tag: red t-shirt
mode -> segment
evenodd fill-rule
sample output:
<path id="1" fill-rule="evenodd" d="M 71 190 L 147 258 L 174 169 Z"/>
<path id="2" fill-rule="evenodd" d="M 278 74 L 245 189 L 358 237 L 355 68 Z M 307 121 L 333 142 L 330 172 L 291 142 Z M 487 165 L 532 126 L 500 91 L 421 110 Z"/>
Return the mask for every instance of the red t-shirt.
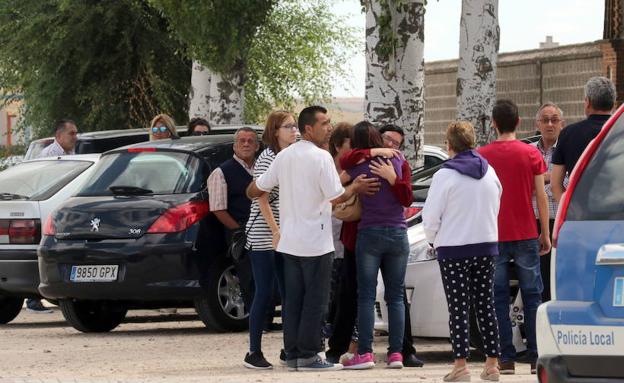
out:
<path id="1" fill-rule="evenodd" d="M 546 172 L 547 168 L 542 156 L 537 148 L 517 140 L 511 141 L 495 141 L 490 144 L 478 149 L 478 151 L 494 169 L 501 183 L 503 189 L 498 218 L 499 242 L 524 240 L 537 238 L 538 236 L 532 204 L 532 198 L 535 186 L 534 180 L 535 176 Z"/>

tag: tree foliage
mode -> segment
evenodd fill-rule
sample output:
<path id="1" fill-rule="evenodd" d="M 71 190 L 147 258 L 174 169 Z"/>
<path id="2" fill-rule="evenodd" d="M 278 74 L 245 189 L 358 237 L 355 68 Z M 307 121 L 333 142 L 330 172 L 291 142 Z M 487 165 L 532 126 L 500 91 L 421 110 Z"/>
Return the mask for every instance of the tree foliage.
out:
<path id="1" fill-rule="evenodd" d="M 197 59 L 210 70 L 219 73 L 227 73 L 231 68 L 242 69 L 244 74 L 245 102 L 245 120 L 251 122 L 261 121 L 267 112 L 276 107 L 292 109 L 296 98 L 301 98 L 306 103 L 323 99 L 331 95 L 331 86 L 337 77 L 345 73 L 345 63 L 354 52 L 359 39 L 352 28 L 345 26 L 340 19 L 329 11 L 331 4 L 329 0 L 219 0 L 191 0 L 151 0 L 170 21 L 174 32 L 187 47 L 190 56 Z"/>
<path id="2" fill-rule="evenodd" d="M 168 18 L 174 33 L 187 48 L 189 55 L 213 71 L 220 73 L 227 73 L 233 68 L 237 68 L 244 64 L 252 41 L 257 33 L 258 29 L 265 21 L 271 10 L 276 4 L 277 0 L 149 0 L 152 4 L 162 10 L 163 16 Z"/>
<path id="3" fill-rule="evenodd" d="M 167 20 L 144 0 L 0 0 L 0 87 L 7 93 L 19 92 L 24 98 L 23 121 L 41 134 L 49 134 L 52 122 L 59 118 L 74 118 L 82 131 L 142 127 L 158 112 L 167 112 L 183 122 L 186 118 L 187 97 L 191 66 L 179 41 L 171 37 Z"/>
<path id="4" fill-rule="evenodd" d="M 346 27 L 341 19 L 330 12 L 330 1 L 320 0 L 303 2 L 295 0 L 282 2 L 274 8 L 266 22 L 260 29 L 250 48 L 248 67 L 248 75 L 245 91 L 246 105 L 245 116 L 249 121 L 260 121 L 271 108 L 277 107 L 291 110 L 298 98 L 307 104 L 326 99 L 331 95 L 332 86 L 347 75 L 347 62 L 363 44 L 353 28 Z"/>

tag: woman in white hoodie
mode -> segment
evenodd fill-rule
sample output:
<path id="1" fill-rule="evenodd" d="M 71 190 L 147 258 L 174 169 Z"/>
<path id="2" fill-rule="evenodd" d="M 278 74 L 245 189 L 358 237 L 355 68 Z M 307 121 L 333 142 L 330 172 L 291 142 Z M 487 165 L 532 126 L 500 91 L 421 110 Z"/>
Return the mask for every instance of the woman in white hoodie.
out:
<path id="1" fill-rule="evenodd" d="M 494 256 L 498 255 L 498 232 L 497 219 L 502 191 L 502 187 L 494 170 L 475 150 L 475 134 L 471 123 L 459 121 L 449 124 L 446 134 L 448 151 L 451 158 L 434 176 L 423 211 L 423 223 L 427 239 L 436 249 L 448 306 L 451 341 L 455 361 L 453 370 L 444 377 L 443 381 L 470 381 L 470 375 L 466 363 L 469 351 L 469 333 L 468 329 L 470 306 L 474 305 L 487 359 L 480 379 L 498 381 L 497 359 L 500 353 L 499 339 L 493 299 L 492 281 L 495 265 Z"/>

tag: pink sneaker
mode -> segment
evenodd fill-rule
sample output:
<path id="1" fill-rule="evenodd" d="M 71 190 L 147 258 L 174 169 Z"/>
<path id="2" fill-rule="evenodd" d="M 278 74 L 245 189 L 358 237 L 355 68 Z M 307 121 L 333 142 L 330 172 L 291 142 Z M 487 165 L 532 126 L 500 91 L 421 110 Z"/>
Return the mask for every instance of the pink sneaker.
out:
<path id="1" fill-rule="evenodd" d="M 387 368 L 398 369 L 404 368 L 403 363 L 403 358 L 402 354 L 398 352 L 394 352 L 389 355 L 387 361 Z"/>
<path id="2" fill-rule="evenodd" d="M 343 363 L 344 369 L 352 369 L 356 370 L 373 368 L 375 364 L 374 362 L 374 358 L 372 353 L 366 353 L 361 355 L 356 353 L 352 358 L 346 359 Z"/>

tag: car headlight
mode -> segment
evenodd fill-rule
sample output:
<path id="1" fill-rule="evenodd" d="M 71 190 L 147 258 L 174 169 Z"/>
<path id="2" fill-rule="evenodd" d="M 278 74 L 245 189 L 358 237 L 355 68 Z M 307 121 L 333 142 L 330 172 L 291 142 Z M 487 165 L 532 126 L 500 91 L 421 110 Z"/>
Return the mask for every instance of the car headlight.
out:
<path id="1" fill-rule="evenodd" d="M 435 251 L 429 244 L 426 240 L 422 240 L 417 242 L 410 244 L 410 249 L 408 259 L 408 263 L 414 263 L 429 260 L 436 259 Z"/>

